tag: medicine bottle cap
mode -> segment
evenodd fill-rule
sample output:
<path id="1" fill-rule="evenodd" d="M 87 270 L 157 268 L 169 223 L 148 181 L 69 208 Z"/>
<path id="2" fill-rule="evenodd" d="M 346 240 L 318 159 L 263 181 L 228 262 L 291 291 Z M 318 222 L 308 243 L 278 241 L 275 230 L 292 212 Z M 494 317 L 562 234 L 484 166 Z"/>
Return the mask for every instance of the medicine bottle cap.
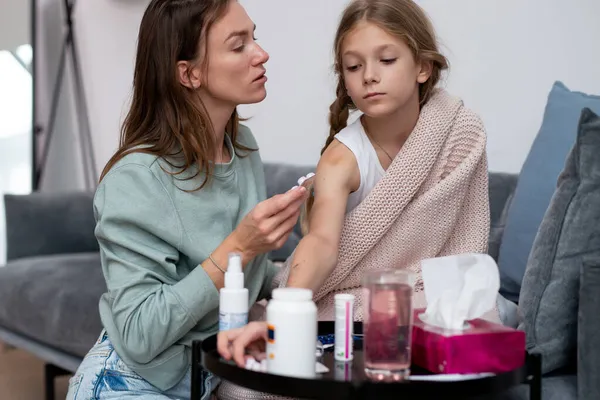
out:
<path id="1" fill-rule="evenodd" d="M 238 253 L 232 253 L 234 252 L 228 254 L 228 267 L 225 273 L 224 282 L 224 287 L 228 289 L 244 289 L 244 275 L 242 271 L 241 259 L 241 255 Z"/>
<path id="2" fill-rule="evenodd" d="M 337 301 L 353 301 L 355 300 L 355 296 L 351 294 L 337 294 L 334 296 L 334 300 Z"/>
<path id="3" fill-rule="evenodd" d="M 295 302 L 306 301 L 311 301 L 313 296 L 313 292 L 309 289 L 299 288 L 277 288 L 272 291 L 272 298 L 276 300 Z"/>

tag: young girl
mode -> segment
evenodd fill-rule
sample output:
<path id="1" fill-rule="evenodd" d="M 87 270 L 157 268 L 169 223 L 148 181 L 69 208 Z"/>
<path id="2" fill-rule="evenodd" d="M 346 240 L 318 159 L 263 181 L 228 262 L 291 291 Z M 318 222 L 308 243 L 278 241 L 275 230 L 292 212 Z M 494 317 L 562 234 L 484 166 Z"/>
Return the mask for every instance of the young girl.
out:
<path id="1" fill-rule="evenodd" d="M 310 288 L 314 291 L 321 319 L 333 319 L 333 296 L 340 291 L 357 294 L 356 315 L 362 317 L 360 286 L 364 272 L 375 269 L 402 268 L 411 270 L 417 274 L 415 307 L 425 306 L 420 273 L 420 260 L 462 252 L 486 252 L 489 224 L 486 147 L 486 136 L 480 119 L 457 99 L 436 87 L 442 71 L 447 68 L 447 60 L 439 53 L 433 29 L 423 10 L 411 0 L 355 0 L 344 11 L 335 39 L 335 68 L 338 74 L 337 97 L 330 108 L 330 132 L 317 167 L 314 183 L 314 196 L 308 203 L 307 233 L 297 247 L 281 277 L 281 285 Z M 349 111 L 357 108 L 362 114 L 346 127 Z"/>

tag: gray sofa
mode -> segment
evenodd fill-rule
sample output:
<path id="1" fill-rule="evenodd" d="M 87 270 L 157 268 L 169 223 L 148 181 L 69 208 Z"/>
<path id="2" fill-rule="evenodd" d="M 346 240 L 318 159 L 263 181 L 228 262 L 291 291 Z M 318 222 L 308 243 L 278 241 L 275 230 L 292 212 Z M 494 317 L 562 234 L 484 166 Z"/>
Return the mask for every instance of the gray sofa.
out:
<path id="1" fill-rule="evenodd" d="M 37 193 L 29 195 L 5 195 L 5 204 L 7 228 L 7 265 L 0 269 L 0 340 L 8 344 L 29 351 L 48 363 L 47 374 L 48 398 L 52 393 L 51 382 L 55 374 L 74 372 L 102 329 L 98 313 L 98 299 L 106 289 L 102 275 L 97 243 L 93 234 L 95 224 L 92 212 L 92 193 L 44 194 Z M 504 225 L 504 218 L 517 181 L 517 175 L 490 172 L 490 189 L 491 225 L 489 253 L 497 258 Z M 265 164 L 265 172 L 269 196 L 286 191 L 295 184 L 297 178 L 311 171 L 313 167 L 306 167 L 277 164 Z M 271 259 L 284 260 L 299 240 L 299 229 L 297 228 L 283 248 L 271 253 Z M 576 379 L 560 383 L 570 385 L 576 383 Z M 504 319 L 510 321 L 511 316 L 504 313 Z M 556 397 L 564 400 L 570 397 Z"/>

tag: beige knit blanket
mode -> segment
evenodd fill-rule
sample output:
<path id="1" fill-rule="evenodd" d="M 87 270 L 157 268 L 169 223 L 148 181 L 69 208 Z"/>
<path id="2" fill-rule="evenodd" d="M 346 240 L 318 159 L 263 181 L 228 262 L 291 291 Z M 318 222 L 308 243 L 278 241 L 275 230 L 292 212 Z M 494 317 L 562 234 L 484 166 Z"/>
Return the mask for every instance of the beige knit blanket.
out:
<path id="1" fill-rule="evenodd" d="M 424 106 L 414 130 L 382 178 L 367 197 L 345 217 L 337 266 L 315 296 L 320 320 L 334 320 L 334 295 L 341 292 L 355 294 L 355 315 L 357 320 L 362 320 L 363 312 L 361 284 L 365 271 L 394 268 L 407 269 L 416 273 L 414 307 L 426 307 L 419 261 L 424 259 L 463 253 L 486 253 L 489 231 L 489 201 L 485 130 L 479 117 L 464 106 L 461 100 L 440 89 Z M 225 384 L 220 394 L 225 398 L 243 399 L 272 397 L 268 395 L 245 390 Z M 287 283 L 292 254 L 276 279 L 276 284 L 282 287 Z M 498 320 L 497 316 L 490 319 Z"/>
<path id="2" fill-rule="evenodd" d="M 362 293 L 360 289 L 364 272 L 371 270 L 397 268 L 410 270 L 416 273 L 415 307 L 426 306 L 419 262 L 423 259 L 470 252 L 483 253 L 487 251 L 489 232 L 489 201 L 485 130 L 479 117 L 465 107 L 460 99 L 450 96 L 445 90 L 438 90 L 423 108 L 414 130 L 382 178 L 367 197 L 346 216 L 342 233 L 337 267 L 315 295 L 320 320 L 333 320 L 334 294 L 341 292 L 356 295 L 355 313 L 357 320 L 362 320 Z M 286 285 L 291 255 L 277 280 L 280 287 Z"/>

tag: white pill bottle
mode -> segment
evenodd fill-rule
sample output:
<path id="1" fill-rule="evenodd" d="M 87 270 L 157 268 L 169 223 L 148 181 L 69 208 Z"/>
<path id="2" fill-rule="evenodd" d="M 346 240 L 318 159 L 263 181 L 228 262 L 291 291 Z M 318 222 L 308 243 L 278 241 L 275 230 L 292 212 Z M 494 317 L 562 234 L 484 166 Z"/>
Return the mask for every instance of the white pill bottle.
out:
<path id="1" fill-rule="evenodd" d="M 310 289 L 294 288 L 278 288 L 273 290 L 272 297 L 267 306 L 268 337 L 266 350 L 267 356 L 267 371 L 274 374 L 304 378 L 313 378 L 316 374 L 316 349 L 318 320 L 317 319 L 317 308 L 312 298 L 313 294 Z"/>

